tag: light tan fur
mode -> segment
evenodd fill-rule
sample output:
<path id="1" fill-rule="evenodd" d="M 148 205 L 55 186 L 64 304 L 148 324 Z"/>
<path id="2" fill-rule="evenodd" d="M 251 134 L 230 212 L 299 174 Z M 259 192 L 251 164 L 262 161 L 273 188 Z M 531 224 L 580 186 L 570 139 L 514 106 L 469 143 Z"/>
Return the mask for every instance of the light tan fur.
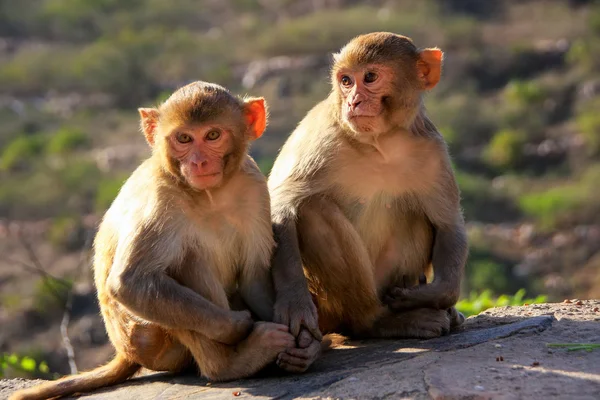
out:
<path id="1" fill-rule="evenodd" d="M 339 332 L 368 337 L 435 337 L 462 322 L 462 316 L 451 308 L 457 300 L 467 250 L 458 192 L 445 142 L 425 113 L 420 94 L 435 85 L 439 79 L 441 52 L 437 49 L 417 50 L 408 38 L 389 33 L 373 33 L 355 38 L 336 55 L 332 72 L 333 89 L 328 98 L 315 106 L 300 123 L 283 147 L 274 165 L 268 182 L 275 225 L 288 244 L 277 249 L 274 258 L 274 276 L 281 270 L 303 269 L 318 309 L 319 326 L 324 333 Z M 430 279 L 427 285 L 419 285 L 424 274 Z M 388 299 L 391 308 L 382 303 Z"/>
<path id="2" fill-rule="evenodd" d="M 179 90 L 158 109 L 141 109 L 142 127 L 154 154 L 139 166 L 124 185 L 103 219 L 94 243 L 94 270 L 99 302 L 109 337 L 116 350 L 116 358 L 108 364 L 92 371 L 17 392 L 10 399 L 40 399 L 86 391 L 124 381 L 142 367 L 153 370 L 177 372 L 195 363 L 203 376 L 217 381 L 234 379 L 252 375 L 276 359 L 278 354 L 296 346 L 287 326 L 266 322 L 253 322 L 248 311 L 233 311 L 230 305 L 234 296 L 240 296 L 247 307 L 262 321 L 271 321 L 273 317 L 274 290 L 270 272 L 270 261 L 275 244 L 271 224 L 269 198 L 266 181 L 255 163 L 246 153 L 248 139 L 259 136 L 267 123 L 263 100 L 236 99 L 223 88 L 198 81 Z M 221 127 L 219 116 L 225 115 L 233 128 L 222 152 L 195 168 L 215 168 L 223 172 L 220 183 L 199 189 L 190 185 L 185 172 L 190 159 L 183 156 L 176 160 L 171 157 L 170 141 L 179 126 L 193 126 L 201 131 L 206 125 Z M 192 153 L 206 148 L 201 135 L 194 138 Z M 200 185 L 209 182 L 202 177 Z"/>

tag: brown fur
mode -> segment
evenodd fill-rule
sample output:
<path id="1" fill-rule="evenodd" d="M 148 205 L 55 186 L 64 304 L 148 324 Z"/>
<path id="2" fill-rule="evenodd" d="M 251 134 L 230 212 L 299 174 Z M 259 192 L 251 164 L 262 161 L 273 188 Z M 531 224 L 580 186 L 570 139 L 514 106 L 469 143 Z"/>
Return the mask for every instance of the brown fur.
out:
<path id="1" fill-rule="evenodd" d="M 228 380 L 252 375 L 276 358 L 280 352 L 296 346 L 287 326 L 264 322 L 253 323 L 249 312 L 230 310 L 230 301 L 237 294 L 261 320 L 272 321 L 274 294 L 270 272 L 270 261 L 274 245 L 266 180 L 246 151 L 248 140 L 260 136 L 267 122 L 263 99 L 238 99 L 219 86 L 196 82 L 181 89 L 157 109 L 141 109 L 142 127 L 154 154 L 132 174 L 105 215 L 95 239 L 94 271 L 99 302 L 108 334 L 117 354 L 113 361 L 92 371 L 18 392 L 11 399 L 40 399 L 86 391 L 124 381 L 142 367 L 160 371 L 179 371 L 195 362 L 203 375 L 215 380 Z M 201 130 L 208 125 L 231 130 L 231 134 L 210 166 L 223 171 L 221 183 L 199 189 L 191 185 L 182 166 L 190 161 L 185 155 L 176 159 L 171 156 L 171 135 L 183 126 Z M 208 148 L 200 135 L 190 154 Z"/>
<path id="2" fill-rule="evenodd" d="M 389 33 L 373 33 L 355 38 L 334 56 L 332 75 L 333 88 L 328 98 L 315 106 L 301 122 L 281 150 L 269 178 L 273 220 L 286 245 L 277 247 L 274 258 L 273 274 L 291 274 L 303 269 L 317 304 L 320 329 L 325 333 L 343 332 L 362 337 L 434 337 L 462 322 L 462 316 L 451 308 L 457 300 L 467 252 L 467 246 L 459 195 L 445 142 L 425 113 L 421 97 L 423 91 L 433 87 L 439 80 L 442 52 L 436 49 L 418 50 L 409 38 Z M 429 284 L 418 285 L 423 274 L 429 277 Z M 376 78 L 367 81 L 367 73 L 374 73 Z"/>

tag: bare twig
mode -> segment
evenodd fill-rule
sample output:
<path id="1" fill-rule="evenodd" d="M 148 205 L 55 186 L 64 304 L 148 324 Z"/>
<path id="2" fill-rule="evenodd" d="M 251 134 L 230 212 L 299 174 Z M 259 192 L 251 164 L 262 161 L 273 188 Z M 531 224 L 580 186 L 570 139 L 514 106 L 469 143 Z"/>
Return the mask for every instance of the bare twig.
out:
<path id="1" fill-rule="evenodd" d="M 30 263 L 25 262 L 7 257 L 1 257 L 6 261 L 18 264 L 31 271 L 36 273 L 41 276 L 46 287 L 59 302 L 63 301 L 64 297 L 50 282 L 50 280 L 60 283 L 69 289 L 60 326 L 60 331 L 62 339 L 63 345 L 66 351 L 71 374 L 79 373 L 75 360 L 75 353 L 68 334 L 68 326 L 70 321 L 73 304 L 75 284 L 81 275 L 83 265 L 85 265 L 93 236 L 92 230 L 86 232 L 86 240 L 83 249 L 81 250 L 79 262 L 76 268 L 74 280 L 72 284 L 64 279 L 56 277 L 46 271 L 39 259 L 33 247 L 21 232 L 17 233 L 18 240 L 27 253 Z"/>
<path id="2" fill-rule="evenodd" d="M 73 303 L 74 293 L 74 284 L 69 292 L 60 327 L 60 330 L 63 341 L 63 345 L 67 353 L 71 374 L 78 374 L 78 369 L 75 360 L 75 353 L 68 334 L 68 326 L 70 321 Z M 92 238 L 93 236 L 91 231 L 87 231 L 85 243 L 83 249 L 81 250 L 79 263 L 76 269 L 76 275 L 74 281 L 75 283 L 81 275 L 83 265 L 85 265 Z"/>

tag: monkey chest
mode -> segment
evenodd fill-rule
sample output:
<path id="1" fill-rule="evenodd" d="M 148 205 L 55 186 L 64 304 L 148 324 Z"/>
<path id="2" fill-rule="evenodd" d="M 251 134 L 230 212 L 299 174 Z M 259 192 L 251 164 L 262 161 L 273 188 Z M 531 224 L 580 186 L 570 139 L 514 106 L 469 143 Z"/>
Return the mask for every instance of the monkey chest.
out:
<path id="1" fill-rule="evenodd" d="M 235 289 L 239 276 L 253 269 L 268 268 L 274 242 L 269 218 L 262 215 L 261 210 L 243 210 L 237 209 L 205 215 L 197 220 L 193 241 L 206 274 L 212 274 L 230 293 Z"/>
<path id="2" fill-rule="evenodd" d="M 372 202 L 376 197 L 383 195 L 395 198 L 409 195 L 418 196 L 426 192 L 434 185 L 440 170 L 440 161 L 436 149 L 429 143 L 399 137 L 381 141 L 377 148 L 368 146 L 357 149 L 349 147 L 341 148 L 328 173 L 328 178 L 344 196 L 356 199 L 364 203 Z"/>

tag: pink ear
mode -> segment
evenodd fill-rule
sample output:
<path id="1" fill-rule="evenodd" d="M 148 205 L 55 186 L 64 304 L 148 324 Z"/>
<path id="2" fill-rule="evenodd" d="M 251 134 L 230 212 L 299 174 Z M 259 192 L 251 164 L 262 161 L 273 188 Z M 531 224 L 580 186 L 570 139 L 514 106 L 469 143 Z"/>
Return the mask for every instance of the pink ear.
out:
<path id="1" fill-rule="evenodd" d="M 250 128 L 251 134 L 251 139 L 255 140 L 262 136 L 267 124 L 267 106 L 264 98 L 251 98 L 245 100 L 245 107 L 244 111 L 246 120 Z"/>
<path id="2" fill-rule="evenodd" d="M 154 145 L 154 141 L 159 115 L 158 109 L 153 108 L 139 108 L 138 111 L 140 115 L 141 121 L 141 128 L 149 145 L 152 146 Z"/>
<path id="3" fill-rule="evenodd" d="M 443 52 L 439 49 L 433 48 L 431 49 L 425 49 L 420 51 L 419 54 L 420 58 L 417 63 L 418 75 L 423 85 L 424 90 L 430 89 L 436 86 L 440 79 L 441 75 L 441 69 L 443 56 Z"/>

